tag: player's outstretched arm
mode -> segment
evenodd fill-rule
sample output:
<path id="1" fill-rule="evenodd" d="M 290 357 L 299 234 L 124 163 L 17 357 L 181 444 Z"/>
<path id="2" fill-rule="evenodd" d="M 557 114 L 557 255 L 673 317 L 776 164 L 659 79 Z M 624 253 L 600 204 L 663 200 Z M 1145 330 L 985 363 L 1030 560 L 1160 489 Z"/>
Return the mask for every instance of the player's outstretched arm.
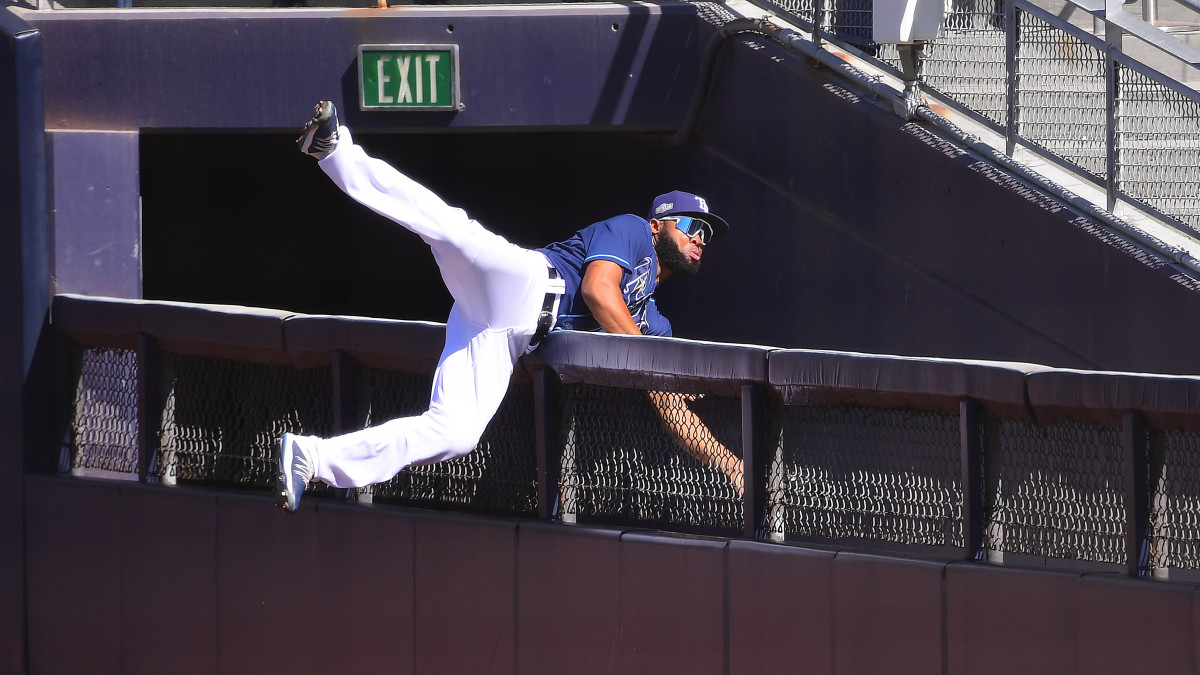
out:
<path id="1" fill-rule="evenodd" d="M 727 475 L 740 495 L 744 490 L 742 461 L 714 437 L 703 422 L 686 405 L 687 396 L 673 392 L 650 391 L 648 395 L 660 416 L 666 429 L 685 451 L 703 462 L 720 470 Z M 606 332 L 641 335 L 640 331 L 631 316 L 619 288 L 622 270 L 617 264 L 603 260 L 590 262 L 585 269 L 581 287 L 586 303 L 599 324 Z"/>
<path id="2" fill-rule="evenodd" d="M 703 421 L 690 410 L 687 405 L 688 396 L 674 392 L 648 391 L 648 396 L 660 415 L 666 429 L 680 446 L 695 458 L 723 472 L 733 484 L 739 495 L 744 493 L 743 461 L 714 437 Z"/>

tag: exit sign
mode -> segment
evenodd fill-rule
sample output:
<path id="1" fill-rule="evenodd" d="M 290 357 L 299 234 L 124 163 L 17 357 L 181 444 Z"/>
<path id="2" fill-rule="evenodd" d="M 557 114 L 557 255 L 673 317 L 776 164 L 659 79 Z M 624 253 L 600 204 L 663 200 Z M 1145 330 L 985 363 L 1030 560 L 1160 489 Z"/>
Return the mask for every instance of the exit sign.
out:
<path id="1" fill-rule="evenodd" d="M 458 45 L 392 45 L 360 45 L 359 52 L 360 109 L 365 110 L 458 110 L 460 106 Z"/>

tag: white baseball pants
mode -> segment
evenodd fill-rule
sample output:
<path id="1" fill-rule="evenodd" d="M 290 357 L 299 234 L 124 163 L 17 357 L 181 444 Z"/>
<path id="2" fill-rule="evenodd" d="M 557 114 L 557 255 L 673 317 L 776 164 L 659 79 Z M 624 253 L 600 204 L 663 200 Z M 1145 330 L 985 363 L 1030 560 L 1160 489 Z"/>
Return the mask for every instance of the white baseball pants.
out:
<path id="1" fill-rule="evenodd" d="M 443 279 L 455 301 L 447 321 L 446 342 L 435 373 L 429 409 L 421 415 L 398 419 L 330 439 L 306 438 L 301 443 L 316 450 L 316 479 L 341 488 L 362 486 L 385 481 L 409 466 L 438 462 L 472 452 L 505 396 L 516 361 L 528 348 L 547 291 L 562 294 L 562 280 L 549 281 L 547 260 L 542 254 L 515 245 L 482 227 L 462 210 L 448 206 L 440 197 L 380 160 L 370 157 L 353 142 L 348 128 L 340 127 L 337 149 L 318 164 L 347 195 L 418 235 L 432 250 Z"/>

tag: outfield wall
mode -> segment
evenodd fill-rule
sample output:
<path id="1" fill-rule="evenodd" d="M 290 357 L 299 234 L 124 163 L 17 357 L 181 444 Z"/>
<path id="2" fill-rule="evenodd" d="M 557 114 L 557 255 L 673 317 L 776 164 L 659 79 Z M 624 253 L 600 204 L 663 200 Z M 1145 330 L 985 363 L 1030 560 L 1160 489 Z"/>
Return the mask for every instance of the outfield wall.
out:
<path id="1" fill-rule="evenodd" d="M 913 560 L 741 541 L 688 538 L 647 531 L 586 528 L 522 521 L 310 503 L 291 519 L 275 511 L 266 497 L 29 476 L 30 672 L 318 673 L 334 668 L 403 673 L 764 673 L 1053 673 L 1196 673 L 1198 590 L 1192 585 L 1160 585 L 1125 578 Z"/>
<path id="2" fill-rule="evenodd" d="M 1195 673 L 1198 549 L 1197 378 L 1066 370 L 1019 363 L 963 362 L 563 332 L 521 362 L 515 383 L 476 451 L 463 458 L 402 472 L 391 491 L 373 485 L 371 505 L 313 486 L 292 518 L 269 503 L 278 433 L 353 427 L 403 394 L 383 373 L 429 373 L 437 357 L 440 325 L 304 315 L 262 309 L 58 295 L 53 306 L 59 370 L 59 475 L 26 477 L 29 658 L 32 672 L 171 672 L 320 671 L 337 664 L 410 672 L 937 672 L 1123 672 L 1141 666 L 1168 673 Z M 744 496 L 733 494 L 720 471 L 688 458 L 650 409 L 645 390 L 705 394 L 688 405 L 743 463 Z M 734 393 L 732 435 L 714 404 Z M 648 415 L 638 434 L 611 435 Z M 684 535 L 705 524 L 723 536 Z"/>

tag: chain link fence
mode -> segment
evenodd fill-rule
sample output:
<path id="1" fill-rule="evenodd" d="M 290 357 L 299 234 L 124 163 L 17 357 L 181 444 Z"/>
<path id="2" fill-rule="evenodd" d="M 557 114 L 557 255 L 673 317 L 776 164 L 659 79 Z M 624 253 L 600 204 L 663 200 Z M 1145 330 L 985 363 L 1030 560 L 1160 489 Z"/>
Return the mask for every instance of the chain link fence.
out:
<path id="1" fill-rule="evenodd" d="M 1164 77 L 1125 63 L 1119 63 L 1117 71 L 1116 129 L 1117 187 L 1121 192 L 1182 221 L 1194 230 L 1200 230 L 1200 100 L 1194 91 L 1184 91 Z"/>
<path id="2" fill-rule="evenodd" d="M 958 415 L 944 413 L 833 406 L 783 405 L 781 438 L 768 471 L 767 500 L 767 530 L 773 538 L 820 543 L 897 544 L 934 550 L 958 549 L 963 546 L 961 467 Z"/>
<path id="3" fill-rule="evenodd" d="M 922 86 L 1005 137 L 1011 147 L 1023 144 L 1074 170 L 1111 196 L 1151 210 L 1189 234 L 1200 232 L 1200 93 L 1124 53 L 1106 46 L 1103 34 L 1096 35 L 1025 0 L 955 0 L 947 3 L 938 36 L 924 46 L 920 77 Z M 826 3 L 824 20 L 817 22 L 818 0 L 769 0 L 765 3 L 809 31 L 818 22 L 822 35 L 858 50 L 863 57 L 901 77 L 901 64 L 895 45 L 872 42 L 872 0 Z M 1163 54 L 1158 55 L 1190 73 L 1194 69 L 1185 57 Z M 1127 48 L 1135 49 L 1136 37 L 1124 35 Z M 1081 7 L 1067 6 L 1089 17 Z M 1109 169 L 1110 154 L 1116 171 Z"/>
<path id="4" fill-rule="evenodd" d="M 138 467 L 138 369 L 137 356 L 135 350 L 84 346 L 72 342 L 67 356 L 72 386 L 70 409 L 71 413 L 64 445 L 60 454 L 59 470 L 82 474 L 94 470 L 137 476 Z"/>
<path id="5" fill-rule="evenodd" d="M 657 405 L 645 391 L 583 386 L 569 387 L 563 401 L 563 514 L 568 519 L 655 524 L 704 532 L 734 534 L 742 529 L 742 502 L 734 479 L 682 450 L 681 445 L 727 448 L 735 460 L 741 444 L 741 411 L 738 397 L 663 395 Z M 332 374 L 329 366 L 310 369 L 163 352 L 158 369 L 159 427 L 155 436 L 158 448 L 148 479 L 168 483 L 262 490 L 271 488 L 275 471 L 274 453 L 282 433 L 332 436 Z M 363 501 L 531 516 L 537 513 L 537 461 L 531 384 L 516 382 L 473 453 L 450 461 L 406 469 L 391 480 L 358 491 Z M 72 381 L 69 432 L 62 451 L 62 470 L 78 473 L 113 472 L 138 477 L 138 359 L 135 350 L 71 345 Z M 355 382 L 366 426 L 425 411 L 433 376 L 362 367 Z M 315 483 L 306 494 L 330 497 L 332 489 Z"/>
<path id="6" fill-rule="evenodd" d="M 948 9 L 938 39 L 925 46 L 921 69 L 921 85 L 937 91 L 998 129 L 1007 124 L 1006 18 L 1001 4 L 997 13 L 994 2 L 954 2 L 953 10 Z M 877 46 L 880 61 L 896 73 L 901 73 L 900 59 L 895 46 L 889 44 Z"/>
<path id="7" fill-rule="evenodd" d="M 580 522 L 662 525 L 699 532 L 734 534 L 742 530 L 743 502 L 733 480 L 715 466 L 681 449 L 680 436 L 703 445 L 703 452 L 722 449 L 741 454 L 741 410 L 739 397 L 671 395 L 656 403 L 656 396 L 643 390 L 577 384 L 564 386 L 559 402 L 561 445 L 561 511 L 565 520 Z M 680 427 L 671 432 L 668 421 L 679 421 Z"/>
<path id="8" fill-rule="evenodd" d="M 457 507 L 475 511 L 528 516 L 537 514 L 537 462 L 534 432 L 531 387 L 527 384 L 513 386 L 475 449 L 467 455 L 436 464 L 409 467 L 387 482 L 359 489 L 360 500 L 369 495 L 371 502 L 431 507 Z M 422 414 L 429 404 L 432 376 L 393 372 L 371 369 L 361 379 L 362 400 L 369 403 L 367 427 L 395 418 Z"/>
<path id="9" fill-rule="evenodd" d="M 819 23 L 824 33 L 836 36 L 841 41 L 859 46 L 866 50 L 873 50 L 878 47 L 872 42 L 872 19 L 873 5 L 872 0 L 821 0 L 819 8 L 817 0 L 780 0 L 776 2 L 766 3 L 797 19 L 801 25 L 810 28 L 817 22 L 817 12 L 821 11 L 821 19 Z"/>
<path id="10" fill-rule="evenodd" d="M 160 410 L 140 415 L 138 381 L 143 367 L 137 350 L 68 342 L 66 352 L 65 433 L 59 470 L 76 474 L 138 478 L 140 418 L 158 420 L 147 481 L 266 491 L 272 486 L 275 446 L 283 433 L 333 434 L 333 372 L 329 366 L 301 367 L 168 353 L 149 359 Z M 839 404 L 785 403 L 770 395 L 765 401 L 765 488 L 759 536 L 770 539 L 947 557 L 960 557 L 965 545 L 962 421 L 958 413 Z M 558 515 L 567 522 L 629 525 L 724 536 L 744 535 L 746 507 L 741 490 L 745 412 L 741 396 L 648 391 L 634 387 L 568 384 L 557 387 L 553 416 L 559 432 L 548 451 L 560 460 Z M 1125 437 L 1122 427 L 1069 421 L 1038 425 L 1026 420 L 985 416 L 978 430 L 983 472 L 973 490 L 982 496 L 982 554 L 991 559 L 1083 563 L 1089 569 L 1116 569 L 1128 563 Z M 454 461 L 407 469 L 391 480 L 361 491 L 374 502 L 537 517 L 539 474 L 533 383 L 519 377 L 475 451 Z M 1200 432 L 1167 428 L 1146 430 L 1147 568 L 1156 574 L 1200 576 Z M 365 425 L 422 412 L 428 404 L 431 375 L 360 366 L 352 381 Z M 329 486 L 314 486 L 312 495 L 333 497 Z"/>
<path id="11" fill-rule="evenodd" d="M 161 458 L 155 473 L 163 482 L 217 485 L 222 487 L 271 488 L 276 471 L 274 456 L 283 432 L 328 436 L 332 431 L 332 382 L 329 368 L 298 369 L 285 365 L 260 364 L 197 356 L 163 353 L 160 385 L 162 410 L 159 438 Z"/>
<path id="12" fill-rule="evenodd" d="M 283 433 L 325 436 L 333 435 L 331 368 L 299 368 L 178 354 L 163 353 L 159 370 L 160 425 L 156 436 L 159 450 L 149 478 L 168 484 L 200 484 L 227 488 L 270 489 L 276 472 L 274 454 Z M 514 387 L 475 451 L 464 457 L 435 465 L 409 468 L 390 481 L 361 490 L 372 502 L 457 507 L 525 516 L 536 512 L 536 456 L 534 450 L 532 401 L 528 385 Z M 60 470 L 87 475 L 124 474 L 136 479 L 138 471 L 138 362 L 135 350 L 85 346 L 72 342 L 69 357 L 73 385 L 68 432 L 61 454 Z M 428 405 L 432 375 L 364 369 L 360 381 L 360 396 L 367 406 L 367 426 L 402 416 L 420 414 Z M 331 496 L 331 487 L 314 483 L 305 495 Z"/>
<path id="13" fill-rule="evenodd" d="M 1149 473 L 1150 490 L 1149 567 L 1155 570 L 1200 570 L 1200 433 L 1171 430 L 1157 435 Z"/>
<path id="14" fill-rule="evenodd" d="M 985 514 L 984 547 L 986 551 L 1121 565 L 1125 560 L 1125 521 L 1121 429 L 1068 422 L 1042 428 L 1020 420 L 991 420 L 987 425 L 984 503 Z"/>
<path id="15" fill-rule="evenodd" d="M 1018 34 L 1014 65 L 1019 85 L 1015 93 L 1016 133 L 1023 140 L 1034 143 L 1101 181 L 1107 178 L 1107 88 L 1105 57 L 1102 43 L 1088 35 L 1073 35 L 1028 12 L 1017 12 Z"/>

